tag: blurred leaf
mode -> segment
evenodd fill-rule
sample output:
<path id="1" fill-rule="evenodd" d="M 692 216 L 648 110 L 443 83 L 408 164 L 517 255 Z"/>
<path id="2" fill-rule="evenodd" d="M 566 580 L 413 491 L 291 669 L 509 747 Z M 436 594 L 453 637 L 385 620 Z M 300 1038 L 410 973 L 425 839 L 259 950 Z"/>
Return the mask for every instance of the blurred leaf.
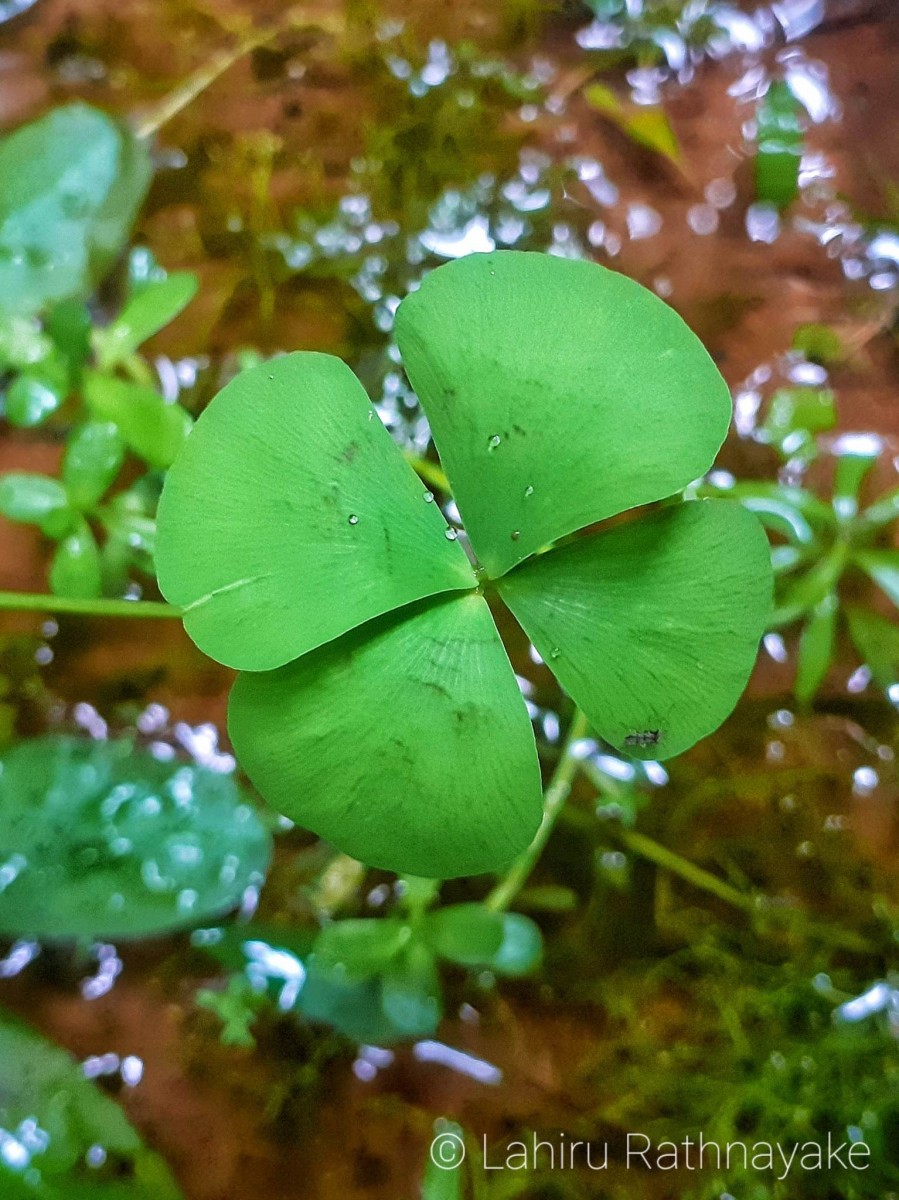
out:
<path id="1" fill-rule="evenodd" d="M 426 934 L 429 942 L 438 956 L 465 966 L 487 965 L 494 959 L 500 948 L 503 938 L 503 917 L 478 903 L 465 903 L 441 908 L 429 914 L 426 920 Z"/>
<path id="2" fill-rule="evenodd" d="M 47 736 L 18 744 L 4 756 L 0 785 L 0 858 L 14 874 L 5 886 L 0 914 L 0 933 L 51 939 L 91 937 L 124 938 L 145 936 L 197 923 L 235 907 L 248 886 L 262 883 L 270 857 L 270 839 L 231 777 L 200 766 L 159 760 L 124 741 L 100 742 L 61 736 Z"/>
<path id="3" fill-rule="evenodd" d="M 162 469 L 170 466 L 192 427 L 192 419 L 185 409 L 176 403 L 169 404 L 152 388 L 91 372 L 85 374 L 84 395 L 89 409 L 97 419 L 112 421 L 117 425 L 124 441 L 131 450 L 151 466 Z"/>
<path id="4" fill-rule="evenodd" d="M 436 1030 L 442 1011 L 440 983 L 433 954 L 422 942 L 412 941 L 391 964 L 382 977 L 382 1007 L 385 1015 L 400 1035 L 411 1038 L 428 1036 Z"/>
<path id="5" fill-rule="evenodd" d="M 67 519 L 70 512 L 68 494 L 63 485 L 53 478 L 37 474 L 25 473 L 10 473 L 0 477 L 0 513 L 11 520 L 38 525 L 45 532 L 51 536 Z"/>
<path id="6" fill-rule="evenodd" d="M 626 103 L 604 84 L 594 83 L 584 89 L 584 97 L 592 107 L 611 120 L 626 136 L 639 145 L 661 155 L 677 166 L 682 167 L 683 157 L 681 148 L 664 109 L 660 106 L 652 107 Z"/>
<path id="7" fill-rule="evenodd" d="M 883 445 L 879 437 L 872 435 L 861 435 L 857 437 L 851 435 L 840 439 L 842 444 L 836 458 L 833 493 L 833 508 L 841 520 L 852 520 L 858 513 L 858 499 L 863 481 L 883 450 Z"/>
<path id="8" fill-rule="evenodd" d="M 62 597 L 80 599 L 93 599 L 101 594 L 102 582 L 99 549 L 88 524 L 83 518 L 76 521 L 73 531 L 65 536 L 59 543 L 52 559 L 49 576 L 50 587 L 54 594 Z"/>
<path id="9" fill-rule="evenodd" d="M 875 528 L 888 524 L 899 518 L 899 487 L 886 493 L 865 510 L 863 516 L 865 524 Z"/>
<path id="10" fill-rule="evenodd" d="M 119 1107 L 84 1077 L 80 1064 L 12 1017 L 0 1012 L 0 1061 L 3 1065 L 0 1111 L 3 1152 L 0 1156 L 0 1195 L 9 1200 L 182 1200 L 182 1195 L 163 1160 L 145 1147 Z M 89 1161 L 88 1152 L 98 1147 L 103 1151 L 102 1161 Z"/>
<path id="11" fill-rule="evenodd" d="M 190 302 L 196 293 L 198 284 L 197 277 L 189 272 L 178 272 L 159 280 L 151 280 L 135 291 L 118 316 L 107 328 L 97 331 L 95 337 L 98 355 L 98 365 L 102 371 L 109 371 L 136 351 L 140 345 L 172 321 Z"/>
<path id="12" fill-rule="evenodd" d="M 108 270 L 125 243 L 151 177 L 149 152 L 125 126 L 83 103 L 73 103 L 54 110 L 7 136 L 0 144 L 0 310 L 26 315 L 37 312 L 52 302 L 75 296 L 86 297 Z"/>
<path id="13" fill-rule="evenodd" d="M 45 324 L 47 332 L 60 352 L 69 363 L 69 368 L 75 379 L 80 381 L 81 369 L 91 354 L 90 336 L 92 327 L 90 312 L 83 300 L 73 298 L 54 305 L 47 316 Z"/>
<path id="14" fill-rule="evenodd" d="M 72 505 L 82 511 L 91 509 L 107 490 L 118 474 L 124 458 L 124 445 L 116 425 L 109 421 L 89 421 L 77 428 L 69 438 L 62 464 L 62 478 Z"/>
<path id="15" fill-rule="evenodd" d="M 876 684 L 894 700 L 893 691 L 899 683 L 899 629 L 894 622 L 858 606 L 846 606 L 845 611 L 851 637 L 861 659 L 868 667 Z"/>
<path id="16" fill-rule="evenodd" d="M 27 318 L 14 314 L 3 314 L 0 309 L 0 369 L 22 370 L 40 362 L 52 352 L 52 342 L 41 329 L 40 322 L 32 318 Z"/>
<path id="17" fill-rule="evenodd" d="M 365 979 L 380 975 L 411 937 L 411 930 L 407 924 L 395 918 L 380 919 L 350 919 L 337 921 L 323 928 L 314 942 L 315 960 L 326 969 L 339 971 L 351 979 Z"/>
<path id="18" fill-rule="evenodd" d="M 839 602 L 835 593 L 831 592 L 816 605 L 807 621 L 799 642 L 796 677 L 794 687 L 796 698 L 800 703 L 807 704 L 813 700 L 823 681 L 833 658 Z"/>
<path id="19" fill-rule="evenodd" d="M 899 606 L 899 550 L 894 549 L 859 551 L 854 559 L 898 608 Z"/>
<path id="20" fill-rule="evenodd" d="M 69 385 L 68 374 L 63 363 L 48 355 L 40 364 L 26 369 L 14 378 L 6 391 L 4 407 L 5 415 L 10 424 L 23 428 L 38 426 L 58 409 L 67 397 Z"/>
<path id="21" fill-rule="evenodd" d="M 520 892 L 517 899 L 517 906 L 531 912 L 556 913 L 565 913 L 575 911 L 579 903 L 577 893 L 569 887 L 553 884 L 528 887 Z"/>
<path id="22" fill-rule="evenodd" d="M 775 446 L 784 458 L 790 458 L 803 453 L 810 459 L 816 451 L 814 439 L 819 434 L 834 428 L 837 422 L 835 399 L 833 392 L 828 389 L 807 387 L 778 388 L 771 399 L 766 416 L 758 431 L 758 440 Z"/>
<path id="23" fill-rule="evenodd" d="M 810 323 L 799 326 L 795 331 L 792 344 L 794 349 L 800 351 L 808 361 L 825 366 L 842 362 L 846 355 L 845 349 L 840 335 L 832 328 L 824 324 Z"/>
<path id="24" fill-rule="evenodd" d="M 842 552 L 832 551 L 816 562 L 807 572 L 783 589 L 769 623 L 769 629 L 787 625 L 817 607 L 835 587 L 845 567 L 845 558 Z"/>
<path id="25" fill-rule="evenodd" d="M 539 927 L 528 917 L 518 913 L 504 913 L 502 926 L 503 932 L 502 940 L 499 948 L 488 965 L 495 973 L 509 977 L 518 977 L 532 974 L 540 965 L 543 953 L 543 938 Z"/>
<path id="26" fill-rule="evenodd" d="M 785 81 L 773 81 L 759 105 L 757 115 L 758 130 L 755 172 L 756 180 L 756 194 L 759 200 L 775 205 L 780 210 L 787 208 L 797 196 L 800 164 L 804 146 L 803 109 Z"/>

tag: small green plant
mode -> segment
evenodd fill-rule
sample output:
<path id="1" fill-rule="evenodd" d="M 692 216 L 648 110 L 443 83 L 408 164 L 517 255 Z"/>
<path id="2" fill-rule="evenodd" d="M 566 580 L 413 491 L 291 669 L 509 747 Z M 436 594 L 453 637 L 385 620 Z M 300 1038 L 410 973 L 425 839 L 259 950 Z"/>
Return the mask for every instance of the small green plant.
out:
<path id="1" fill-rule="evenodd" d="M 805 110 L 786 80 L 774 80 L 757 107 L 757 153 L 755 163 L 756 194 L 759 200 L 772 204 L 779 210 L 786 209 L 798 195 L 801 159 L 805 143 Z"/>
<path id="2" fill-rule="evenodd" d="M 502 251 L 460 259 L 431 273 L 397 310 L 396 335 L 408 374 L 425 408 L 475 561 L 392 442 L 358 381 L 340 360 L 319 354 L 288 355 L 235 378 L 208 407 L 171 468 L 161 499 L 156 563 L 163 594 L 183 610 L 186 631 L 205 652 L 242 672 L 231 695 L 228 726 L 241 762 L 265 798 L 354 857 L 402 873 L 447 877 L 496 869 L 528 845 L 542 816 L 538 762 L 528 716 L 486 598 L 507 604 L 558 680 L 608 742 L 639 759 L 675 755 L 715 728 L 734 706 L 751 669 L 770 600 L 770 572 L 763 530 L 740 506 L 723 503 L 672 504 L 572 541 L 569 535 L 628 510 L 671 497 L 709 466 L 730 424 L 730 395 L 705 350 L 676 314 L 640 285 L 588 262 Z"/>
<path id="3" fill-rule="evenodd" d="M 88 301 L 123 250 L 151 175 L 145 145 L 127 129 L 95 110 L 77 103 L 52 112 L 0 142 L 0 385 L 5 419 L 16 428 L 29 429 L 55 422 L 67 429 L 60 478 L 23 471 L 0 477 L 0 514 L 36 526 L 56 544 L 49 571 L 50 588 L 58 596 L 80 599 L 123 595 L 133 569 L 152 579 L 156 507 L 162 476 L 191 427 L 192 418 L 178 403 L 166 403 L 137 348 L 182 312 L 196 291 L 196 278 L 187 272 L 168 275 L 143 250 L 132 253 L 123 304 L 114 319 L 96 324 Z M 129 451 L 149 470 L 111 497 Z"/>

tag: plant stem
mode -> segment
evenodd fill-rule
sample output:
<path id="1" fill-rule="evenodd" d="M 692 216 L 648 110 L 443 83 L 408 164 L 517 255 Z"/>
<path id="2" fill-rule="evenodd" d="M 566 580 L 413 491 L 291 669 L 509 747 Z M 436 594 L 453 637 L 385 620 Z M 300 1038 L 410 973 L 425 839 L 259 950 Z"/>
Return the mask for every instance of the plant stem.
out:
<path id="1" fill-rule="evenodd" d="M 323 14 L 309 15 L 301 4 L 290 9 L 280 20 L 264 28 L 249 31 L 230 48 L 217 51 L 211 58 L 170 91 L 144 118 L 136 123 L 135 131 L 138 138 L 149 138 L 187 107 L 233 65 L 249 53 L 273 40 L 282 33 L 293 28 L 315 28 L 325 33 L 338 34 L 344 32 L 345 23 L 342 17 L 328 17 Z"/>
<path id="2" fill-rule="evenodd" d="M 579 769 L 580 763 L 574 748 L 590 729 L 587 720 L 581 710 L 576 710 L 563 746 L 559 760 L 544 793 L 543 817 L 535 837 L 528 847 L 512 864 L 506 873 L 484 900 L 486 907 L 495 912 L 505 911 L 528 880 L 548 840 L 554 826 L 566 802 Z"/>
<path id="3" fill-rule="evenodd" d="M 95 617 L 111 617 L 176 618 L 182 616 L 182 610 L 164 602 L 98 598 L 92 599 L 64 597 L 39 593 L 0 592 L 0 610 L 58 613 Z"/>

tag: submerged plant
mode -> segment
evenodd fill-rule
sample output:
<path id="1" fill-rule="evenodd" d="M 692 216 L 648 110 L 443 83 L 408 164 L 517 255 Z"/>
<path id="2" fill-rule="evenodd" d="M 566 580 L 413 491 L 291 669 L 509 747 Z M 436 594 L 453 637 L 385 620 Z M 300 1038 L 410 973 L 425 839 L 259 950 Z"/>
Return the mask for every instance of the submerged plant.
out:
<path id="1" fill-rule="evenodd" d="M 631 280 L 587 262 L 501 251 L 462 259 L 434 271 L 397 311 L 396 336 L 411 381 L 423 404 L 475 558 L 474 563 L 381 424 L 361 385 L 340 360 L 316 353 L 291 354 L 235 378 L 203 413 L 168 475 L 160 505 L 157 565 L 162 592 L 184 610 L 185 628 L 203 651 L 241 672 L 231 696 L 228 726 L 240 760 L 267 801 L 364 862 L 403 872 L 444 877 L 494 870 L 527 845 L 541 820 L 540 775 L 531 724 L 484 593 L 505 601 L 561 684 L 607 741 L 640 759 L 675 755 L 715 728 L 732 709 L 750 672 L 770 601 L 767 543 L 755 518 L 730 502 L 675 503 L 545 552 L 550 544 L 619 513 L 672 496 L 709 466 L 729 426 L 730 394 L 701 344 L 671 309 Z"/>

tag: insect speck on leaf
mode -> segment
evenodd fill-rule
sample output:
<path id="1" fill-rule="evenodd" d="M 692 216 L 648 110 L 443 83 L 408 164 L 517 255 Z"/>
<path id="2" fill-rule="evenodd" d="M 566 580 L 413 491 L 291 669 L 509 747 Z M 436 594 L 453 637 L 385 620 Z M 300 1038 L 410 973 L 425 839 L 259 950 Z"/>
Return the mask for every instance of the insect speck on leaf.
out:
<path id="1" fill-rule="evenodd" d="M 657 729 L 652 730 L 645 730 L 628 734 L 624 739 L 625 745 L 644 747 L 658 744 L 661 737 L 661 732 Z"/>

